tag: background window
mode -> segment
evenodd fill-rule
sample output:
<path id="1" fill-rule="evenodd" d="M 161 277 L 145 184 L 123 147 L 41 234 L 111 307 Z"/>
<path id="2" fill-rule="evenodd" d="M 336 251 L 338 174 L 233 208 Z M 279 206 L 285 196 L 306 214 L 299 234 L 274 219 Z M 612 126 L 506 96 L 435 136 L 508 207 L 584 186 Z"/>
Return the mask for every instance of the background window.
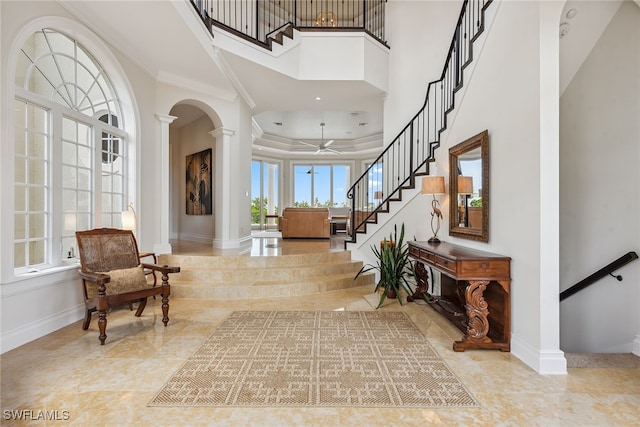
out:
<path id="1" fill-rule="evenodd" d="M 252 160 L 252 196 L 251 212 L 252 226 L 255 228 L 265 228 L 270 225 L 273 226 L 277 223 L 274 218 L 267 218 L 267 215 L 277 215 L 280 213 L 279 208 L 279 164 L 264 161 Z"/>
<path id="2" fill-rule="evenodd" d="M 306 165 L 294 165 L 294 206 L 299 207 L 336 207 L 348 206 L 346 195 L 350 185 L 350 167 L 347 165 L 318 165 L 306 164 Z"/>

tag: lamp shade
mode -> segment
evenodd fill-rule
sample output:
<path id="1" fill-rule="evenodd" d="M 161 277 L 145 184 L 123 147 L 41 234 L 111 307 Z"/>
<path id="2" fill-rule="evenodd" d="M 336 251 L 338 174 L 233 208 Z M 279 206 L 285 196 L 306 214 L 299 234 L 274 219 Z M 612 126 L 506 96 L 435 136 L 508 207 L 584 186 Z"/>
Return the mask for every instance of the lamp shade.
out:
<path id="1" fill-rule="evenodd" d="M 127 210 L 122 211 L 121 217 L 122 225 L 122 229 L 135 231 L 137 227 L 137 220 L 135 211 L 130 203 L 126 209 Z"/>
<path id="2" fill-rule="evenodd" d="M 421 194 L 444 194 L 445 188 L 444 177 L 440 176 L 426 176 L 422 178 L 422 187 Z"/>
<path id="3" fill-rule="evenodd" d="M 383 194 L 382 191 L 375 191 L 374 194 L 374 199 L 377 200 L 381 200 L 383 198 Z"/>
<path id="4" fill-rule="evenodd" d="M 457 189 L 457 193 L 460 194 L 473 194 L 473 178 L 470 176 L 458 176 Z"/>

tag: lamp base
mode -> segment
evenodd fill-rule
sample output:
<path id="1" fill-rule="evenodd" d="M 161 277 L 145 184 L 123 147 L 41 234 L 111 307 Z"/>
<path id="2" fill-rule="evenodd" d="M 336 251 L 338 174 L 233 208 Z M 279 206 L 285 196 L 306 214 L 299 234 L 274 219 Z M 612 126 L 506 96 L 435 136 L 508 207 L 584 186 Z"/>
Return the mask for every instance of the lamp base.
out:
<path id="1" fill-rule="evenodd" d="M 441 243 L 441 240 L 436 236 L 432 236 L 428 241 L 428 243 L 431 243 L 436 244 Z"/>

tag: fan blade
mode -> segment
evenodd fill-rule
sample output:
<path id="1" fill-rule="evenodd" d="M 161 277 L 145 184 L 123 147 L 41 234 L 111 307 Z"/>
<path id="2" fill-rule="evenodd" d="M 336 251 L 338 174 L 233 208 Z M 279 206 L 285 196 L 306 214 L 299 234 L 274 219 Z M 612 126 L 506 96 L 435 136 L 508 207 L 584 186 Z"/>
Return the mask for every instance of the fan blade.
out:
<path id="1" fill-rule="evenodd" d="M 333 143 L 334 141 L 335 140 L 330 140 L 328 141 L 321 146 L 325 148 L 327 147 Z"/>
<path id="2" fill-rule="evenodd" d="M 308 143 L 303 141 L 299 141 L 301 144 L 316 148 L 317 148 L 317 146 L 313 144 Z"/>
<path id="3" fill-rule="evenodd" d="M 321 148 L 320 150 L 319 148 L 317 151 L 312 154 L 316 155 L 322 152 Z"/>
<path id="4" fill-rule="evenodd" d="M 325 150 L 333 154 L 342 154 L 341 152 L 331 149 L 328 148 Z"/>

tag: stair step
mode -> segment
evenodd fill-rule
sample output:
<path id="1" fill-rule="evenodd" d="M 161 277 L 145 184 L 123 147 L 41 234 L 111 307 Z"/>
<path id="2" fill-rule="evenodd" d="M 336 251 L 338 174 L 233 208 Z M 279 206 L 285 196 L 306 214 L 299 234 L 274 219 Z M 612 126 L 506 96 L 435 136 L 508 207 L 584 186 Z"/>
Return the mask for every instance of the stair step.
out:
<path id="1" fill-rule="evenodd" d="M 341 262 L 339 263 L 318 263 L 314 265 L 306 265 L 272 266 L 256 267 L 252 268 L 248 267 L 240 268 L 229 267 L 213 269 L 193 268 L 186 269 L 181 267 L 181 273 L 172 274 L 172 280 L 189 281 L 206 281 L 211 282 L 226 281 L 291 280 L 302 280 L 308 277 L 319 276 L 333 274 L 343 274 L 357 272 L 361 267 L 362 263 L 356 262 Z"/>
<path id="2" fill-rule="evenodd" d="M 159 255 L 158 264 L 174 265 L 178 265 L 183 268 L 190 269 L 251 268 L 281 267 L 288 268 L 293 265 L 297 266 L 302 265 L 314 265 L 319 263 L 336 262 L 351 262 L 351 253 L 348 251 L 336 251 L 332 252 L 296 254 L 281 256 L 249 256 L 245 255 L 229 256 L 183 255 Z"/>
<path id="3" fill-rule="evenodd" d="M 236 282 L 220 282 L 216 283 L 171 281 L 171 296 L 183 298 L 218 299 L 249 299 L 279 297 L 301 296 L 367 285 L 374 286 L 375 277 L 372 273 L 364 274 L 354 280 L 355 274 L 346 274 L 325 276 L 314 279 L 309 278 L 305 281 L 282 282 L 274 281 L 261 281 L 240 283 Z"/>
<path id="4" fill-rule="evenodd" d="M 371 273 L 364 274 L 354 280 L 355 276 L 362 266 L 362 261 L 352 261 L 350 251 L 330 252 L 259 257 L 245 256 L 160 255 L 158 263 L 180 266 L 181 272 L 170 275 L 171 293 L 174 297 L 188 298 L 247 299 L 286 296 L 299 296 L 366 285 L 375 285 L 375 275 Z"/>

